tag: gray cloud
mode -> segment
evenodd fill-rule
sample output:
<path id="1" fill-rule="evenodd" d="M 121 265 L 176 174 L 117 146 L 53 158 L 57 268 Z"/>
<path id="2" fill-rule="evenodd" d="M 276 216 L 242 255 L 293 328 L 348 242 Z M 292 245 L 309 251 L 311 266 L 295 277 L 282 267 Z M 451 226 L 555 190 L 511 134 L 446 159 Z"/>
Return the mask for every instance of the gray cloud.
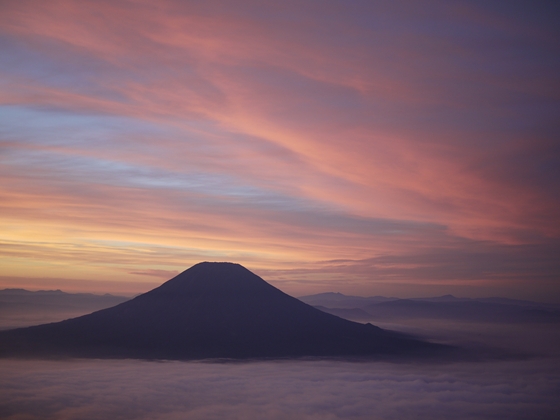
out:
<path id="1" fill-rule="evenodd" d="M 475 363 L 429 364 L 354 363 L 326 361 L 294 361 L 239 363 L 200 363 L 99 360 L 77 361 L 1 361 L 0 366 L 0 417 L 11 419 L 29 418 L 84 419 L 110 418 L 129 419 L 287 419 L 434 419 L 443 418 L 466 419 L 482 418 L 487 419 L 553 419 L 560 408 L 557 397 L 560 393 L 560 364 L 558 360 L 540 359 L 536 360 Z"/>
<path id="2" fill-rule="evenodd" d="M 441 235 L 440 240 L 427 243 L 414 249 L 404 249 L 398 253 L 381 255 L 371 258 L 359 260 L 335 260 L 321 262 L 312 267 L 282 270 L 258 270 L 258 274 L 284 288 L 281 280 L 297 278 L 304 280 L 311 278 L 328 279 L 322 291 L 340 291 L 347 294 L 399 294 L 422 296 L 431 294 L 462 293 L 469 284 L 475 284 L 479 290 L 485 290 L 486 295 L 498 294 L 516 298 L 537 300 L 559 303 L 560 285 L 558 281 L 560 274 L 560 266 L 557 256 L 560 251 L 560 242 L 556 239 L 543 239 L 541 243 L 518 245 L 507 245 L 484 241 L 477 241 Z M 398 282 L 406 283 L 406 290 L 400 292 L 396 286 Z M 390 288 L 381 288 L 382 283 L 393 284 Z M 429 289 L 427 284 L 444 285 Z M 507 283 L 507 291 L 502 285 Z M 354 288 L 347 286 L 354 284 Z"/>
<path id="3" fill-rule="evenodd" d="M 153 277 L 163 278 L 167 280 L 175 276 L 180 273 L 176 270 L 171 270 L 151 269 L 145 269 L 147 270 L 143 270 L 131 271 L 130 274 L 135 274 L 148 276 Z"/>

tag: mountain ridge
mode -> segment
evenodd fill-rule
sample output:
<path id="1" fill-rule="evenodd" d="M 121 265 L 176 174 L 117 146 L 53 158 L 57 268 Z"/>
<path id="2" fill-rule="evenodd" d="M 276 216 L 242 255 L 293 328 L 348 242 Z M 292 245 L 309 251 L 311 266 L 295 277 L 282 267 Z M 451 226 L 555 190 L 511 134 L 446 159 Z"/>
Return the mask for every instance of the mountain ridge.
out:
<path id="1" fill-rule="evenodd" d="M 504 298 L 459 298 L 449 295 L 427 298 L 408 298 L 410 299 L 371 297 L 359 297 L 324 293 L 322 294 L 304 296 L 299 299 L 317 308 L 352 320 L 376 322 L 401 319 L 443 319 L 460 321 L 483 322 L 503 322 L 516 323 L 545 322 L 549 323 L 560 322 L 560 305 Z"/>

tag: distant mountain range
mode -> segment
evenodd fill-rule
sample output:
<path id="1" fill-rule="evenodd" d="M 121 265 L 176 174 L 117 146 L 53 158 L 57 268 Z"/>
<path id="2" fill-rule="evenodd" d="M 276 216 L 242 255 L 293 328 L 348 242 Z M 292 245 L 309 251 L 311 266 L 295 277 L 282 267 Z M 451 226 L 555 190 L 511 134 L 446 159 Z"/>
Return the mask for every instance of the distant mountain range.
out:
<path id="1" fill-rule="evenodd" d="M 0 291 L 0 329 L 5 329 L 35 325 L 45 323 L 60 321 L 65 319 L 72 318 L 117 305 L 131 298 L 107 294 L 103 295 L 98 295 L 86 293 L 66 293 L 59 290 L 39 291 L 29 291 L 22 289 L 5 289 Z"/>
<path id="2" fill-rule="evenodd" d="M 358 321 L 383 321 L 405 319 L 441 319 L 461 321 L 513 323 L 534 322 L 560 322 L 560 305 L 547 304 L 528 301 L 503 298 L 457 298 L 451 295 L 437 297 L 404 299 L 377 296 L 371 297 L 359 297 L 330 292 L 300 297 L 300 300 L 328 313 Z"/>
<path id="3" fill-rule="evenodd" d="M 153 290 L 110 308 L 60 322 L 0 332 L 0 357 L 66 357 L 173 359 L 237 358 L 278 358 L 312 356 L 342 357 L 413 356 L 442 354 L 450 351 L 450 347 L 430 343 L 371 325 L 352 322 L 319 310 L 278 290 L 240 265 L 229 263 L 199 263 Z"/>

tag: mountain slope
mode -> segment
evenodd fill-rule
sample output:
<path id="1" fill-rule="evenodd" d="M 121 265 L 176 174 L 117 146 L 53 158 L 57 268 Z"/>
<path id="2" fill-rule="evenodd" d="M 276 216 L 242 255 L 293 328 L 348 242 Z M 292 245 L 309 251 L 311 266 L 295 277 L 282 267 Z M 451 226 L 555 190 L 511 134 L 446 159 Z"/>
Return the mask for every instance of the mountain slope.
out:
<path id="1" fill-rule="evenodd" d="M 283 293 L 240 265 L 229 263 L 199 263 L 155 289 L 119 305 L 77 318 L 51 324 L 0 332 L 0 356 L 47 357 L 53 356 L 180 359 L 327 356 L 415 354 L 437 352 L 445 347 L 420 341 L 367 324 L 358 324 L 320 311 Z"/>

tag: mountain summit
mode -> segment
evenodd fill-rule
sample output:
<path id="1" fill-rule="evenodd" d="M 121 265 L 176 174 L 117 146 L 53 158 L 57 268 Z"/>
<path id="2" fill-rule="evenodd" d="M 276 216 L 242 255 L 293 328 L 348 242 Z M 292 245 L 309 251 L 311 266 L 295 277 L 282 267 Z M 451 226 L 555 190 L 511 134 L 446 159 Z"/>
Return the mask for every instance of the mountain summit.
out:
<path id="1" fill-rule="evenodd" d="M 0 356 L 25 357 L 75 357 L 173 359 L 294 357 L 309 356 L 363 356 L 424 353 L 438 350 L 444 347 L 414 339 L 367 324 L 355 323 L 318 310 L 282 292 L 239 264 L 203 262 L 194 266 L 158 287 L 127 302 L 80 317 L 60 322 L 0 332 Z"/>

